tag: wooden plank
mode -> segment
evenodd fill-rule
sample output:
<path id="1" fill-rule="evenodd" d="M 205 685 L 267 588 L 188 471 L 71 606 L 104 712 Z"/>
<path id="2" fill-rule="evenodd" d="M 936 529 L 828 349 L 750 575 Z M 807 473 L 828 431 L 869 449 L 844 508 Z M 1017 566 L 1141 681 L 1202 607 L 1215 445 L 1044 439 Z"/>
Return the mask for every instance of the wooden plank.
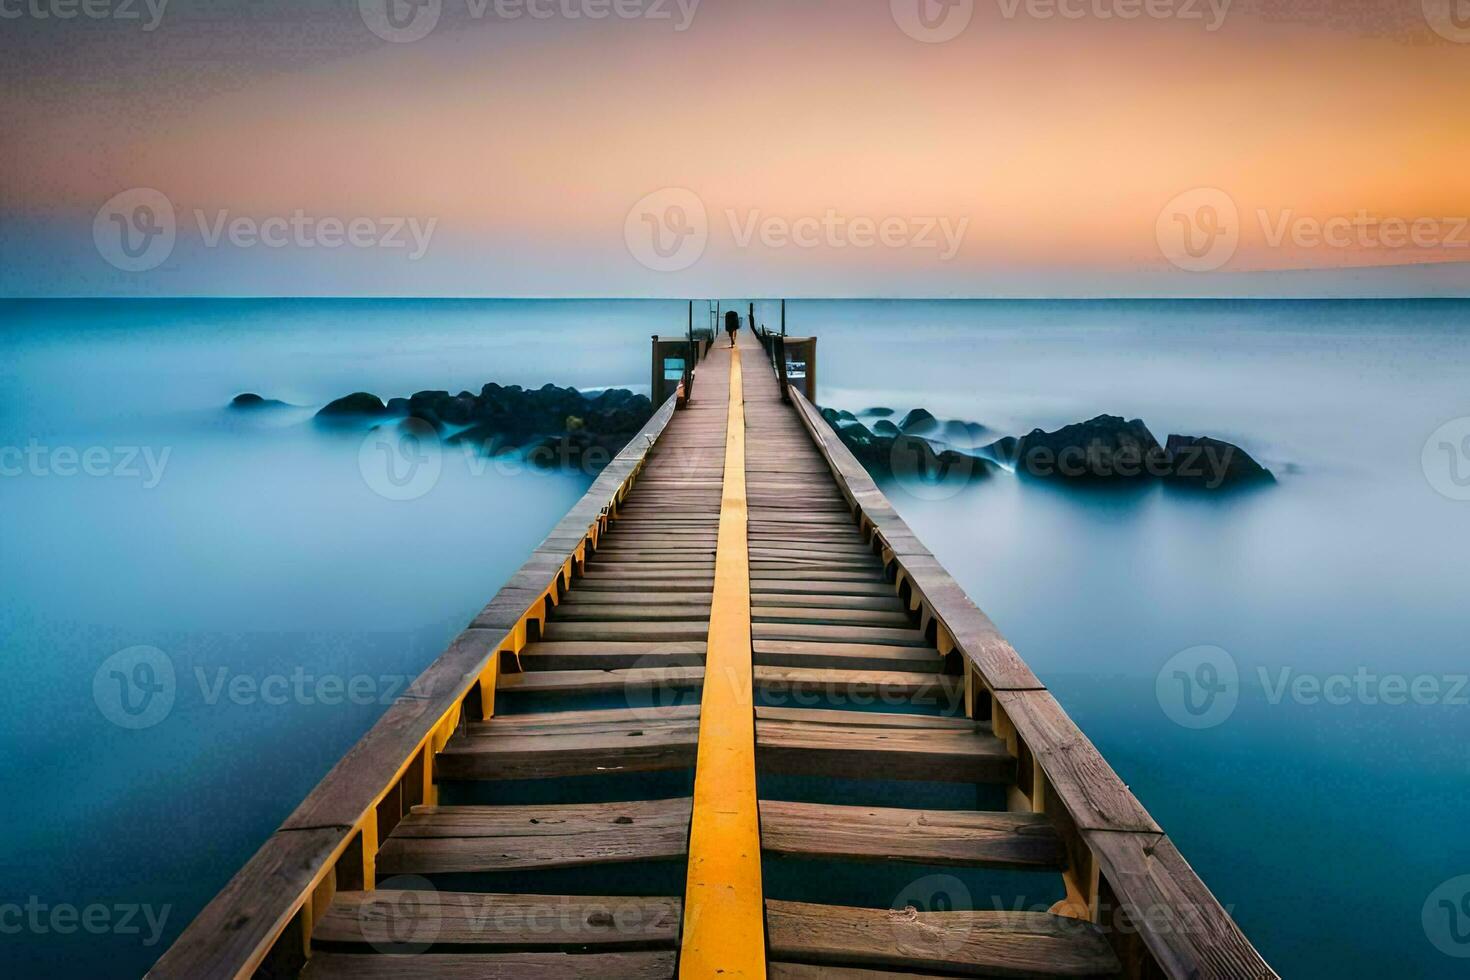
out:
<path id="1" fill-rule="evenodd" d="M 684 603 L 674 604 L 638 604 L 582 601 L 560 605 L 551 619 L 551 623 L 562 623 L 592 621 L 608 623 L 613 622 L 635 622 L 652 623 L 662 621 L 687 621 L 707 618 L 711 607 L 707 604 Z"/>
<path id="2" fill-rule="evenodd" d="M 827 725 L 831 724 L 864 727 L 927 729 L 990 733 L 988 724 L 961 717 L 905 713 L 883 713 L 870 711 L 768 706 L 756 706 L 756 720 L 783 721 L 798 724 Z"/>
<path id="3" fill-rule="evenodd" d="M 1116 907 L 1103 911 L 1125 917 L 1112 925 L 1117 929 L 1139 934 L 1166 976 L 1198 978 L 1202 980 L 1279 980 L 1277 976 L 1168 838 L 1146 834 L 1094 831 L 1083 834 L 1116 898 Z"/>
<path id="4" fill-rule="evenodd" d="M 1137 831 L 1157 834 L 1163 831 L 1048 691 L 1015 692 L 1007 691 L 993 695 L 1009 721 L 1045 773 L 1053 791 L 1080 829 Z"/>
<path id="5" fill-rule="evenodd" d="M 672 951 L 640 951 L 590 954 L 536 953 L 381 955 L 317 952 L 310 960 L 300 980 L 672 980 L 676 954 Z"/>
<path id="6" fill-rule="evenodd" d="M 640 730 L 653 723 L 697 722 L 700 711 L 698 704 L 597 710 L 580 710 L 497 716 L 485 722 L 471 722 L 463 727 L 468 735 L 607 732 Z"/>
<path id="7" fill-rule="evenodd" d="M 752 621 L 760 623 L 801 623 L 843 626 L 887 627 L 908 628 L 913 626 L 910 617 L 900 609 L 875 610 L 834 607 L 771 605 L 757 602 L 751 609 Z"/>
<path id="8" fill-rule="evenodd" d="M 773 962 L 768 965 L 768 980 L 933 980 L 936 974 L 923 974 L 831 966 Z"/>
<path id="9" fill-rule="evenodd" d="M 188 926 L 177 940 L 154 965 L 146 976 L 159 980 L 221 980 L 251 973 L 292 917 L 294 902 L 311 892 L 331 857 L 341 849 L 350 827 L 275 832 Z"/>
<path id="10" fill-rule="evenodd" d="M 755 668 L 755 683 L 768 695 L 788 693 L 794 696 L 819 695 L 851 700 L 869 698 L 888 702 L 898 700 L 921 704 L 963 704 L 963 678 L 928 672 L 858 670 L 759 666 Z"/>
<path id="11" fill-rule="evenodd" d="M 919 912 L 914 910 L 862 909 L 789 902 L 767 901 L 767 924 L 772 957 L 811 963 L 940 972 L 951 975 L 1021 978 L 1099 978 L 1115 976 L 1121 966 L 1097 927 L 1080 921 L 1036 912 L 983 911 Z"/>
<path id="12" fill-rule="evenodd" d="M 1042 814 L 880 808 L 763 800 L 760 805 L 762 845 L 765 851 L 793 856 L 912 863 L 950 866 L 1060 869 L 1065 861 L 1065 851 L 1048 819 Z"/>
<path id="13" fill-rule="evenodd" d="M 585 731 L 573 726 L 563 729 L 547 729 L 529 734 L 498 732 L 493 724 L 484 726 L 483 733 L 455 734 L 436 758 L 436 773 L 443 780 L 494 780 L 552 778 L 568 776 L 678 769 L 693 766 L 699 729 L 697 721 L 651 719 L 644 724 L 615 726 L 612 731 Z"/>
<path id="14" fill-rule="evenodd" d="M 572 641 L 615 641 L 619 640 L 665 642 L 706 641 L 709 630 L 707 621 L 670 622 L 587 623 L 577 622 L 548 622 L 542 632 L 542 638 L 549 642 Z"/>
<path id="15" fill-rule="evenodd" d="M 915 629 L 848 625 L 820 625 L 796 623 L 752 623 L 752 636 L 756 639 L 843 642 L 928 647 L 929 643 L 922 633 Z"/>
<path id="16" fill-rule="evenodd" d="M 869 644 L 817 643 L 800 641 L 756 640 L 753 645 L 757 665 L 804 667 L 826 667 L 836 669 L 869 670 L 896 669 L 915 672 L 941 672 L 945 663 L 934 648 L 904 647 Z"/>
<path id="17" fill-rule="evenodd" d="M 705 641 L 687 641 L 676 643 L 658 643 L 642 641 L 577 641 L 573 642 L 531 642 L 521 651 L 520 663 L 527 670 L 565 670 L 596 669 L 607 670 L 660 665 L 666 662 L 670 665 L 702 662 L 706 649 Z"/>
<path id="18" fill-rule="evenodd" d="M 421 951 L 438 947 L 506 947 L 524 951 L 582 947 L 605 949 L 621 947 L 647 948 L 672 946 L 678 935 L 680 904 L 677 898 L 649 898 L 524 895 L 389 889 L 370 892 L 340 892 L 313 929 L 313 945 L 369 946 L 388 953 L 396 945 Z"/>
<path id="19" fill-rule="evenodd" d="M 479 872 L 585 866 L 682 857 L 686 851 L 691 802 L 690 798 L 617 803 L 568 805 L 415 807 L 399 823 L 380 850 L 377 860 L 379 875 Z"/>
<path id="20" fill-rule="evenodd" d="M 999 739 L 977 732 L 921 730 L 847 724 L 810 724 L 770 719 L 756 721 L 758 762 L 764 771 L 847 778 L 960 782 L 1002 782 L 1014 779 L 1016 762 Z"/>
<path id="21" fill-rule="evenodd" d="M 686 690 L 699 687 L 704 681 L 705 669 L 697 666 L 675 666 L 606 670 L 589 670 L 534 671 L 518 674 L 501 674 L 497 689 L 507 693 L 572 695 L 577 694 Z"/>

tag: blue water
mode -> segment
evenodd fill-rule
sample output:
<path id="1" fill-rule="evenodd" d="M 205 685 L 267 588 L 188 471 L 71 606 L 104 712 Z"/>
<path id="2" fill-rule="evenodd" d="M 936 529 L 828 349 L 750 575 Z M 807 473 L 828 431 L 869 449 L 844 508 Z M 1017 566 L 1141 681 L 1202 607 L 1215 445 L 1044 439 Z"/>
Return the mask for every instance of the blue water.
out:
<path id="1" fill-rule="evenodd" d="M 311 409 L 349 390 L 476 389 L 485 382 L 647 387 L 648 334 L 683 329 L 679 302 L 223 301 L 0 303 L 0 442 L 21 472 L 0 477 L 0 633 L 12 694 L 0 725 L 5 830 L 0 852 L 0 974 L 138 976 L 382 709 L 380 701 L 429 662 L 587 487 L 589 474 L 524 471 L 443 450 L 437 480 L 413 500 L 390 500 L 361 432 L 324 434 L 308 422 Z M 1358 671 L 1439 679 L 1444 693 L 1467 670 L 1470 505 L 1436 492 L 1454 472 L 1426 474 L 1420 453 L 1437 426 L 1470 413 L 1470 303 L 1384 303 L 1089 303 L 799 302 L 788 307 L 790 332 L 819 335 L 820 401 L 855 411 L 878 405 L 982 422 L 998 436 L 1109 413 L 1143 417 L 1156 433 L 1208 434 L 1237 442 L 1278 473 L 1278 486 L 1238 497 L 1063 490 L 999 477 L 962 489 L 889 485 L 894 504 L 1019 649 L 1286 977 L 1461 977 L 1453 935 L 1420 918 L 1440 882 L 1469 873 L 1470 705 L 1328 703 L 1272 696 L 1282 669 L 1320 679 Z M 1233 712 L 1211 728 L 1173 723 L 1157 676 L 1172 656 L 1203 644 L 1223 649 L 1241 678 Z M 175 698 L 161 721 L 139 729 L 110 694 L 107 658 L 143 645 L 175 672 Z M 243 417 L 222 406 L 245 389 L 303 407 Z M 57 906 L 98 907 L 91 930 L 48 918 Z M 16 934 L 6 905 L 46 907 Z M 123 906 L 145 906 L 134 918 L 138 934 L 119 929 Z"/>

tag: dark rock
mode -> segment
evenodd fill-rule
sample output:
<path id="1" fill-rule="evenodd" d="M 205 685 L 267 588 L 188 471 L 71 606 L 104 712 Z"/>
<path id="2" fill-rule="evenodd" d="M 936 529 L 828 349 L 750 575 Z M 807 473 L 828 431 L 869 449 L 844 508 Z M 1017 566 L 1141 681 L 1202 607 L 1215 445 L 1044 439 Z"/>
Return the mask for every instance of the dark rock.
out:
<path id="1" fill-rule="evenodd" d="M 891 431 L 873 431 L 858 422 L 847 422 L 837 418 L 837 413 L 824 410 L 824 416 L 850 452 L 877 479 L 917 479 L 927 483 L 963 481 L 970 482 L 989 476 L 994 471 L 994 464 L 979 457 L 951 450 L 939 451 L 927 440 L 921 437 L 902 433 L 890 422 L 882 419 L 875 425 Z"/>
<path id="2" fill-rule="evenodd" d="M 274 399 L 267 399 L 255 393 L 247 392 L 235 396 L 230 403 L 230 407 L 234 409 L 246 410 L 270 408 L 285 407 L 287 403 Z"/>
<path id="3" fill-rule="evenodd" d="M 907 413 L 898 424 L 899 429 L 908 434 L 921 434 L 937 427 L 937 422 L 934 416 L 926 410 L 921 408 L 916 408 Z"/>
<path id="4" fill-rule="evenodd" d="M 375 417 L 387 414 L 387 408 L 378 396 L 365 392 L 357 392 L 331 402 L 317 413 L 317 418 L 332 418 L 354 416 L 362 416 Z"/>
<path id="5" fill-rule="evenodd" d="M 404 416 L 408 415 L 410 411 L 410 407 L 408 399 L 400 397 L 395 397 L 388 400 L 386 404 L 386 412 L 391 415 L 398 416 Z"/>
<path id="6" fill-rule="evenodd" d="M 973 444 L 988 430 L 986 426 L 973 422 L 961 420 L 950 420 L 944 423 L 943 435 L 946 440 L 952 442 L 961 441 Z"/>
<path id="7" fill-rule="evenodd" d="M 1165 477 L 1168 482 L 1211 490 L 1224 487 L 1271 483 L 1275 482 L 1275 476 L 1242 449 L 1230 443 L 1207 437 L 1192 437 L 1170 434 L 1167 439 L 1164 450 L 1169 462 L 1169 469 Z"/>
<path id="8" fill-rule="evenodd" d="M 880 419 L 873 424 L 873 430 L 877 433 L 890 436 L 895 436 L 899 435 L 901 430 L 892 422 L 887 419 Z"/>
<path id="9" fill-rule="evenodd" d="M 887 417 L 895 414 L 894 409 L 880 406 L 881 407 L 872 407 L 865 410 L 863 414 L 875 417 Z"/>
<path id="10" fill-rule="evenodd" d="M 994 457 L 1011 464 L 1019 475 L 1086 481 L 1123 481 L 1161 477 L 1168 469 L 1167 459 L 1162 448 L 1141 420 L 1125 420 L 1118 416 L 1100 415 L 1086 422 L 1072 424 L 1050 433 L 1037 429 L 1020 438 L 1006 437 L 985 447 Z"/>

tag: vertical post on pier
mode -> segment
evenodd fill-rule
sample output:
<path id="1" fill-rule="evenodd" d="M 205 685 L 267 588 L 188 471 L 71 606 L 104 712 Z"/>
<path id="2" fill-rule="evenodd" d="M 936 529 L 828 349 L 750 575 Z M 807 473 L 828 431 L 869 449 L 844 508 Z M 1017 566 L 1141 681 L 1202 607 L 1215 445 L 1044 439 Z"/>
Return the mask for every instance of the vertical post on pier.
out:
<path id="1" fill-rule="evenodd" d="M 688 309 L 687 346 L 683 375 L 683 383 L 685 390 L 685 400 L 686 406 L 692 399 L 692 391 L 694 367 L 697 360 L 697 350 L 695 345 L 692 320 L 693 316 L 692 299 L 690 299 Z"/>
<path id="2" fill-rule="evenodd" d="M 783 297 L 781 301 L 781 335 L 786 337 L 786 301 Z"/>

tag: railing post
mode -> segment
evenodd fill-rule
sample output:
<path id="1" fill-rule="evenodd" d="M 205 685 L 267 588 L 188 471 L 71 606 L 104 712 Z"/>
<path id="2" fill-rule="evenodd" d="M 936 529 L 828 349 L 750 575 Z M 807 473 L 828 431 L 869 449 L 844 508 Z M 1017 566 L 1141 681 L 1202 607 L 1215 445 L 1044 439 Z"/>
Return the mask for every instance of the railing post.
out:
<path id="1" fill-rule="evenodd" d="M 782 400 L 785 404 L 790 402 L 789 387 L 787 376 L 787 369 L 785 343 L 784 335 L 773 339 L 775 361 L 780 382 L 780 391 Z"/>

